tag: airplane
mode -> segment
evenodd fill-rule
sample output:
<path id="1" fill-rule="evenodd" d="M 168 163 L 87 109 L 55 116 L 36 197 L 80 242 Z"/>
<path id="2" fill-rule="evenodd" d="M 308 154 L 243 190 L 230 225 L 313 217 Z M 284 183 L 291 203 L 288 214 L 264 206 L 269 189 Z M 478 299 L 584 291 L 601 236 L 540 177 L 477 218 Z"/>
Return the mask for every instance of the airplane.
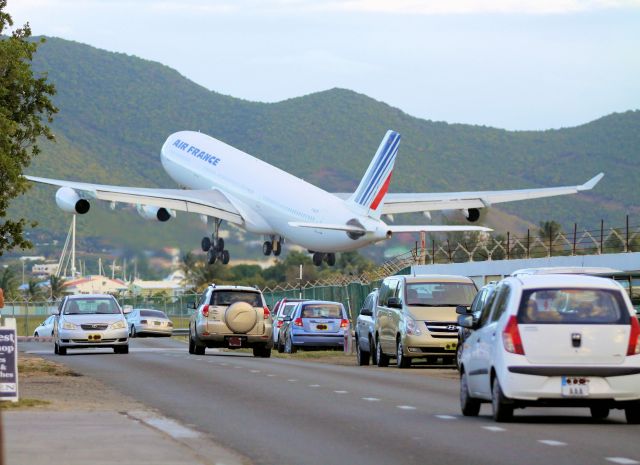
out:
<path id="1" fill-rule="evenodd" d="M 212 235 L 201 240 L 201 249 L 208 254 L 208 263 L 212 264 L 219 260 L 226 265 L 231 257 L 219 233 L 223 221 L 237 225 L 249 232 L 264 236 L 263 255 L 279 256 L 285 240 L 300 245 L 313 254 L 313 263 L 318 266 L 325 262 L 331 267 L 336 263 L 335 253 L 354 250 L 391 238 L 395 233 L 416 232 L 492 231 L 487 227 L 466 225 L 393 225 L 383 222 L 382 216 L 404 213 L 454 209 L 462 210 L 470 222 L 478 221 L 481 209 L 502 202 L 571 194 L 592 189 L 605 174 L 600 173 L 585 184 L 574 186 L 498 191 L 443 193 L 388 193 L 401 135 L 390 129 L 385 135 L 356 190 L 350 194 L 336 194 L 328 192 L 208 135 L 192 131 L 180 131 L 169 135 L 161 149 L 160 158 L 166 172 L 182 189 L 142 188 L 95 184 L 30 176 L 24 177 L 34 182 L 58 186 L 55 198 L 58 207 L 67 212 L 85 215 L 90 209 L 90 203 L 93 199 L 137 205 L 137 212 L 144 218 L 164 222 L 175 216 L 177 210 L 198 214 L 213 225 Z"/>

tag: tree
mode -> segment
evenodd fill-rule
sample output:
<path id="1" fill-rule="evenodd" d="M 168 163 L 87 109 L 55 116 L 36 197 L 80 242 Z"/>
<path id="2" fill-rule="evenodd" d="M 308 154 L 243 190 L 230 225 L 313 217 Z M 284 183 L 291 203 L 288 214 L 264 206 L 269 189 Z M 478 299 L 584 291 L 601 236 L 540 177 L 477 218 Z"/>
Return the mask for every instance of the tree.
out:
<path id="1" fill-rule="evenodd" d="M 51 275 L 49 281 L 50 285 L 51 297 L 53 300 L 57 300 L 62 294 L 66 281 L 64 278 L 55 275 Z"/>
<path id="2" fill-rule="evenodd" d="M 32 244 L 22 235 L 27 222 L 24 218 L 15 219 L 5 219 L 9 201 L 28 190 L 28 182 L 20 176 L 33 157 L 38 155 L 40 151 L 37 140 L 40 136 L 53 141 L 54 136 L 47 124 L 52 122 L 53 115 L 58 111 L 49 98 L 55 94 L 55 87 L 47 81 L 47 75 L 35 76 L 30 66 L 39 43 L 29 39 L 32 32 L 28 23 L 12 32 L 7 38 L 5 30 L 13 25 L 13 20 L 6 10 L 7 0 L 0 0 L 0 34 L 4 35 L 0 41 L 0 255 L 5 251 L 16 247 L 29 248 Z M 39 39 L 41 44 L 45 39 Z"/>

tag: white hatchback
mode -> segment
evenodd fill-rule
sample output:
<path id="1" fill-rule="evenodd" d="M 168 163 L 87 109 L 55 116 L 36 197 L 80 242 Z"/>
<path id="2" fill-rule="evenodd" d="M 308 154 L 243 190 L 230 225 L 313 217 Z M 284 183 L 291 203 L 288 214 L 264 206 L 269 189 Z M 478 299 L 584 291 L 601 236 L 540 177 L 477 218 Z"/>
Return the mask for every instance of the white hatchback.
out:
<path id="1" fill-rule="evenodd" d="M 459 325 L 474 330 L 465 341 L 461 364 L 460 396 L 462 413 L 468 416 L 477 416 L 482 402 L 491 402 L 495 421 L 510 421 L 515 409 L 533 406 L 559 406 L 588 407 L 595 419 L 605 419 L 612 408 L 624 409 L 628 423 L 640 424 L 640 325 L 626 292 L 614 280 L 580 275 L 521 275 L 503 279 L 496 289 L 492 305 L 487 306 L 476 322 L 470 315 L 459 316 Z"/>

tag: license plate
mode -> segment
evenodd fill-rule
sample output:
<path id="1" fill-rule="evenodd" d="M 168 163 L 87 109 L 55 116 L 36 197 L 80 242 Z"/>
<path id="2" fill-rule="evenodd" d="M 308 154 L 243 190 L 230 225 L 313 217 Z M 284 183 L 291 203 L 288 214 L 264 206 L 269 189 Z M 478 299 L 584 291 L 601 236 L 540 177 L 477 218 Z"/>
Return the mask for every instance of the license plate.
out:
<path id="1" fill-rule="evenodd" d="M 238 337 L 229 337 L 228 341 L 229 347 L 241 347 L 242 345 L 242 338 Z"/>
<path id="2" fill-rule="evenodd" d="M 563 397 L 589 397 L 589 378 L 581 377 L 569 377 L 563 376 L 561 383 L 561 393 Z"/>
<path id="3" fill-rule="evenodd" d="M 162 322 L 156 321 L 155 320 L 154 325 L 158 326 L 162 324 L 160 323 Z"/>
<path id="4" fill-rule="evenodd" d="M 317 326 L 316 324 L 316 329 L 319 330 L 327 330 L 328 328 L 326 324 L 318 324 Z"/>

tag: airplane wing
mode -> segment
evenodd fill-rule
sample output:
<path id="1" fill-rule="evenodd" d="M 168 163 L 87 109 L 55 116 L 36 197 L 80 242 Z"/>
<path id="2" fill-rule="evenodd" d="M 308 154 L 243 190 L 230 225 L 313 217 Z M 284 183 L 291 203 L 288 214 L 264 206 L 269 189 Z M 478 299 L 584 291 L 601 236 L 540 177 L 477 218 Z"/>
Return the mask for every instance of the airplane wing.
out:
<path id="1" fill-rule="evenodd" d="M 86 198 L 131 204 L 147 205 L 205 215 L 221 219 L 236 224 L 242 225 L 244 221 L 241 214 L 225 194 L 221 191 L 216 189 L 206 190 L 193 190 L 146 188 L 141 188 L 105 185 L 61 180 L 30 176 L 23 176 L 28 180 L 39 183 L 72 188 Z"/>
<path id="2" fill-rule="evenodd" d="M 592 189 L 603 177 L 605 173 L 600 173 L 582 185 L 542 188 L 494 191 L 461 192 L 443 193 L 387 193 L 384 199 L 382 207 L 382 214 L 393 214 L 419 212 L 479 208 L 489 207 L 494 204 L 515 201 L 574 194 L 583 191 Z M 339 193 L 335 196 L 346 200 L 351 194 Z"/>

